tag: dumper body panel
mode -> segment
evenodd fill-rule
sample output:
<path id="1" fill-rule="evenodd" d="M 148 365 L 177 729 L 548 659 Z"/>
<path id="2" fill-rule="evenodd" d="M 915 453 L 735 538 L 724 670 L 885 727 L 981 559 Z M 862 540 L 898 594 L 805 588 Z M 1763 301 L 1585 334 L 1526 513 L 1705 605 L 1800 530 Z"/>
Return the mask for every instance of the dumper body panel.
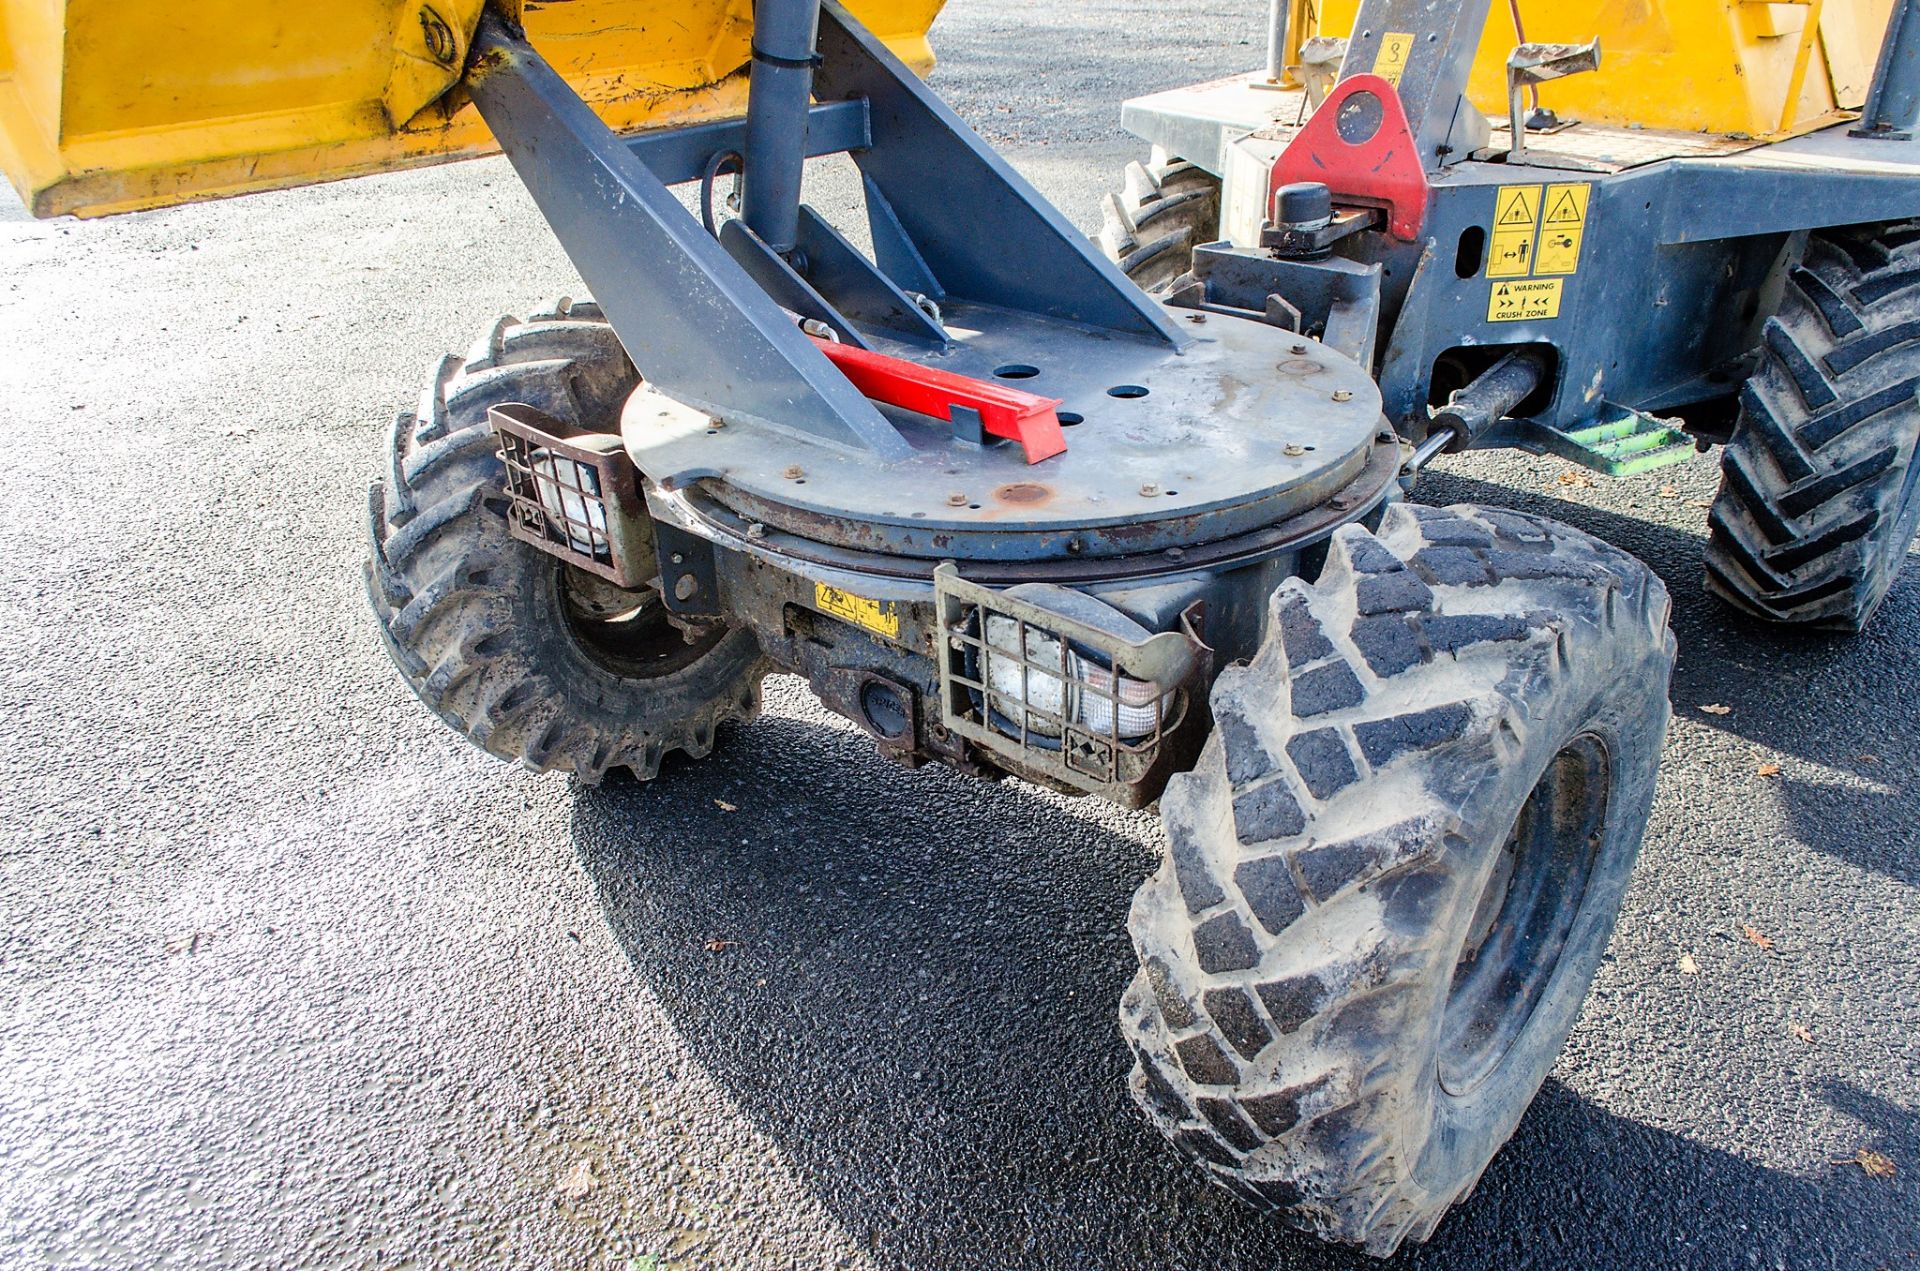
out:
<path id="1" fill-rule="evenodd" d="M 122 0 L 0 0 L 0 164 L 34 215 L 96 215 L 383 171 L 493 152 L 498 148 L 458 84 L 480 0 L 342 0 L 322 6 L 210 0 L 190 5 L 129 4 Z M 611 127 L 626 132 L 741 114 L 745 104 L 751 20 L 750 0 L 533 0 L 521 14 L 529 37 Z M 942 0 L 859 0 L 850 8 L 908 63 L 924 74 L 933 62 L 925 37 Z"/>
<path id="2" fill-rule="evenodd" d="M 1649 128 L 1767 136 L 1800 130 L 1862 106 L 1891 10 L 1891 0 L 1827 0 L 1823 3 L 1723 2 L 1719 0 L 1642 0 L 1624 5 L 1610 0 L 1558 0 L 1550 6 L 1524 0 L 1518 5 L 1521 33 L 1517 33 L 1509 6 L 1495 5 L 1485 24 L 1469 82 L 1469 97 L 1482 111 L 1497 118 L 1506 114 L 1505 61 L 1520 42 L 1601 42 L 1603 73 L 1563 79 L 1540 89 L 1541 102 L 1566 119 Z M 1305 35 L 1348 36 L 1353 29 L 1361 0 L 1326 0 L 1312 6 L 1316 18 L 1301 25 Z"/>

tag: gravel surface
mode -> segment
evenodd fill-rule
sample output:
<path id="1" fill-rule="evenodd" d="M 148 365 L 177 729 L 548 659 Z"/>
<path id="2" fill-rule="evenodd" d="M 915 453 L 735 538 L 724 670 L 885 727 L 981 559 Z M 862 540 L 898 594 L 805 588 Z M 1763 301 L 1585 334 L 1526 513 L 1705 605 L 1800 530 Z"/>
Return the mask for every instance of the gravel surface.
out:
<path id="1" fill-rule="evenodd" d="M 770 685 L 767 718 L 653 784 L 581 789 L 496 765 L 427 716 L 390 672 L 359 589 L 364 483 L 378 468 L 385 419 L 445 347 L 579 284 L 510 172 L 497 160 L 96 222 L 0 223 L 0 416 L 9 448 L 0 573 L 0 849 L 0 1265 L 176 1267 L 1256 1268 L 1372 1265 L 1254 1216 L 1178 1162 L 1130 1107 L 1113 1008 L 1132 967 L 1122 919 L 1162 842 L 1153 816 L 886 764 L 788 678 Z M 1813 640 L 1757 629 L 1708 602 L 1697 584 L 1711 457 L 1643 478 L 1563 484 L 1559 461 L 1487 454 L 1443 461 L 1420 495 L 1555 515 L 1640 553 L 1672 587 L 1681 650 L 1661 794 L 1620 930 L 1568 1054 L 1477 1194 L 1401 1266 L 1898 1267 L 1920 1266 L 1920 848 L 1913 825 L 1920 803 L 1920 568 L 1908 570 L 1865 637 Z M 941 18 L 939 87 L 1087 229 L 1107 178 L 1138 149 L 1114 124 L 1122 97 L 1255 64 L 1263 5 L 979 2 Z M 1864 1148 L 1895 1162 L 1891 1179 L 1842 1163 Z M 829 170 L 819 202 L 846 198 Z"/>

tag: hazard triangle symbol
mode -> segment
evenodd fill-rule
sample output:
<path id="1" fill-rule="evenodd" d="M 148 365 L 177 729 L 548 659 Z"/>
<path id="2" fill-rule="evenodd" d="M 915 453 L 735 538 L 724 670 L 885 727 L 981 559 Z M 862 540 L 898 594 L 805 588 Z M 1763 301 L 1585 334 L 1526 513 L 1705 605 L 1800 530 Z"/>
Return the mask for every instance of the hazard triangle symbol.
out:
<path id="1" fill-rule="evenodd" d="M 1562 191 L 1545 218 L 1548 223 L 1579 223 L 1582 219 L 1579 206 L 1570 192 Z"/>

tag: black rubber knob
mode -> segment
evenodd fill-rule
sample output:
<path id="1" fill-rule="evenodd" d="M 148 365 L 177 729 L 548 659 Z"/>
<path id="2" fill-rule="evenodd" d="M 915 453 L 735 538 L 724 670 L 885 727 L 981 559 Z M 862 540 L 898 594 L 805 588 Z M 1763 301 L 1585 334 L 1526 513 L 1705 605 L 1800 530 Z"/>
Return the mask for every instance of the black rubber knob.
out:
<path id="1" fill-rule="evenodd" d="M 1279 225 L 1294 226 L 1323 224 L 1331 218 L 1332 210 L 1330 190 L 1326 184 L 1317 182 L 1296 182 L 1281 186 L 1275 194 L 1275 220 Z"/>

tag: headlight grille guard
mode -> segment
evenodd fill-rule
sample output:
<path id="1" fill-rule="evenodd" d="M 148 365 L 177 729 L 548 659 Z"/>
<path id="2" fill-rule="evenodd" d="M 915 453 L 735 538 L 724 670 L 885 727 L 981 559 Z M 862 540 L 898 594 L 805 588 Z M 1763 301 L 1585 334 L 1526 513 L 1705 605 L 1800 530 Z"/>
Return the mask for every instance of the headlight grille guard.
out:
<path id="1" fill-rule="evenodd" d="M 1128 807 L 1143 806 L 1157 798 L 1168 776 L 1191 763 L 1209 726 L 1204 692 L 1211 677 L 1211 651 L 1200 636 L 1205 604 L 1197 602 L 1182 614 L 1180 630 L 1130 640 L 1053 609 L 964 579 L 950 562 L 935 571 L 942 723 L 949 731 L 988 752 L 1009 771 L 1047 785 L 1102 796 Z"/>
<path id="2" fill-rule="evenodd" d="M 635 588 L 653 574 L 653 552 L 633 465 L 617 434 L 582 431 L 524 404 L 510 403 L 489 409 L 489 422 L 495 434 L 509 498 L 508 525 L 511 536 L 625 588 Z"/>

